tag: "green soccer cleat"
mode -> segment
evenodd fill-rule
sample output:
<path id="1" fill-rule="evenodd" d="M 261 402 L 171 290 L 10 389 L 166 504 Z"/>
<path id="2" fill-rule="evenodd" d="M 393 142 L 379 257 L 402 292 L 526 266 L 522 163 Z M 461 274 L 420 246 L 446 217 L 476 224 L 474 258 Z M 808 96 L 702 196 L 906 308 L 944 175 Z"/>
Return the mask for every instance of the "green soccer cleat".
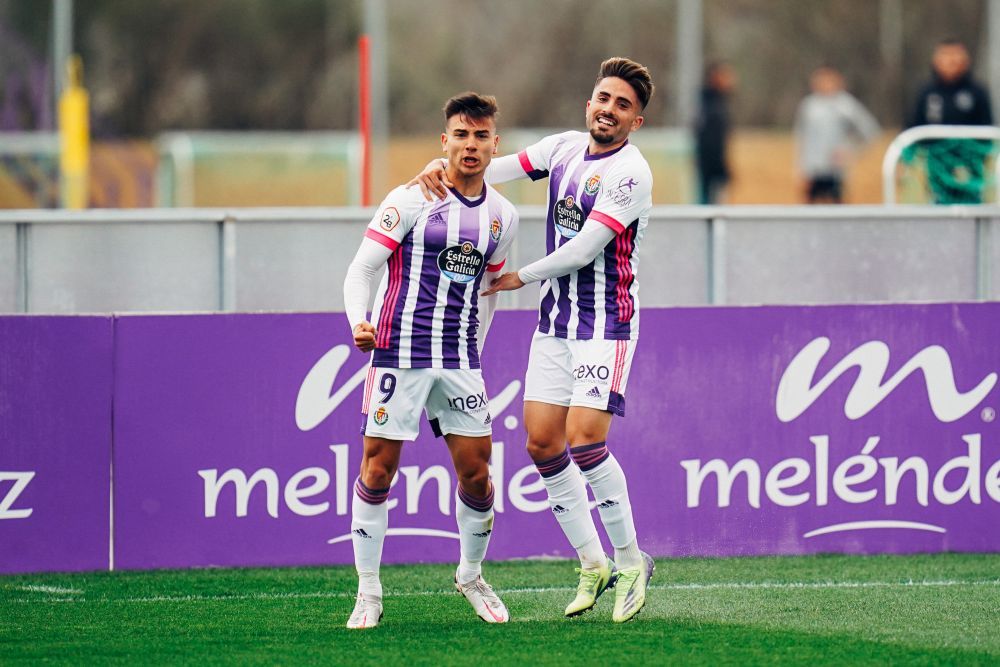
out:
<path id="1" fill-rule="evenodd" d="M 580 578 L 575 599 L 567 606 L 564 613 L 567 618 L 577 616 L 593 608 L 597 600 L 604 591 L 614 587 L 619 575 L 614 563 L 610 559 L 606 559 L 604 566 L 596 569 L 585 569 L 577 568 L 576 572 L 580 573 Z"/>
<path id="2" fill-rule="evenodd" d="M 617 623 L 624 623 L 635 617 L 642 609 L 646 601 L 646 595 L 647 585 L 655 570 L 654 560 L 646 553 L 642 551 L 642 562 L 637 566 L 623 569 L 619 572 L 616 596 L 612 619 Z"/>

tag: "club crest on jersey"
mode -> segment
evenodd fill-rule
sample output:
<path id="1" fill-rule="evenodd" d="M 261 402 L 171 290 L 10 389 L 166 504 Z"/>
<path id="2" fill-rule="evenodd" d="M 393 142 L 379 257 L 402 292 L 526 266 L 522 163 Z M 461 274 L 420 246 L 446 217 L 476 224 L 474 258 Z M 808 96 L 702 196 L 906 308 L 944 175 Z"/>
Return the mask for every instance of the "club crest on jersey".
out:
<path id="1" fill-rule="evenodd" d="M 595 195 L 598 191 L 600 187 L 601 175 L 599 174 L 595 174 L 586 181 L 584 188 L 584 192 L 589 195 Z"/>
<path id="2" fill-rule="evenodd" d="M 381 212 L 380 225 L 385 231 L 392 231 L 397 226 L 400 221 L 400 215 L 398 211 L 395 207 L 387 207 Z"/>
<path id="3" fill-rule="evenodd" d="M 381 405 L 376 411 L 373 416 L 375 423 L 381 426 L 385 424 L 389 421 L 389 416 L 387 410 Z"/>
<path id="4" fill-rule="evenodd" d="M 460 245 L 451 246 L 440 252 L 437 259 L 438 267 L 444 275 L 454 282 L 463 283 L 468 283 L 474 280 L 483 270 L 485 266 L 485 258 L 475 247 L 471 242 L 466 241 Z"/>
<path id="5" fill-rule="evenodd" d="M 499 242 L 503 229 L 501 221 L 499 219 L 495 219 L 491 222 L 490 231 L 491 237 L 494 242 Z"/>
<path id="6" fill-rule="evenodd" d="M 556 230 L 565 238 L 572 238 L 576 236 L 582 228 L 585 218 L 583 212 L 571 194 L 563 199 L 558 200 L 555 205 L 553 213 L 553 217 Z"/>

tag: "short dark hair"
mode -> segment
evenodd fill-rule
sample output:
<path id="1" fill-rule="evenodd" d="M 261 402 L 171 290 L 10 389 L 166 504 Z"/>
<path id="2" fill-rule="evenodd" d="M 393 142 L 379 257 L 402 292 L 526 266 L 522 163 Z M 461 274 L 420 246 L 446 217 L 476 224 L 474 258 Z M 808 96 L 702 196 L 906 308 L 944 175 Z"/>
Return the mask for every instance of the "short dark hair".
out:
<path id="1" fill-rule="evenodd" d="M 469 91 L 455 96 L 449 99 L 443 109 L 446 122 L 455 115 L 461 115 L 474 120 L 496 117 L 499 113 L 495 97 L 488 95 L 483 95 Z"/>
<path id="2" fill-rule="evenodd" d="M 949 36 L 942 39 L 937 42 L 936 47 L 960 47 L 968 49 L 967 45 L 964 42 L 953 36 Z"/>
<path id="3" fill-rule="evenodd" d="M 642 65 L 625 57 L 613 57 L 602 62 L 600 67 L 595 85 L 605 78 L 612 77 L 620 78 L 627 82 L 634 90 L 643 108 L 645 108 L 654 91 L 654 86 L 648 69 Z"/>

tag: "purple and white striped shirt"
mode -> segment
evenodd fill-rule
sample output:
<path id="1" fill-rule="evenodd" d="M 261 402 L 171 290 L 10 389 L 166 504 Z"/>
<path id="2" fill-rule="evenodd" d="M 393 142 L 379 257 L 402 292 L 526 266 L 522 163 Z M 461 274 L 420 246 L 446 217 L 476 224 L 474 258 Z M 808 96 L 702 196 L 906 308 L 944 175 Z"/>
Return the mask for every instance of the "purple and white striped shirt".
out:
<path id="1" fill-rule="evenodd" d="M 532 179 L 549 178 L 546 230 L 546 252 L 551 253 L 578 233 L 585 224 L 603 224 L 615 231 L 616 236 L 591 263 L 570 274 L 541 283 L 538 332 L 570 339 L 636 340 L 638 336 L 639 321 L 638 282 L 638 248 L 645 230 L 652 205 L 652 178 L 650 168 L 638 149 L 627 142 L 622 147 L 607 153 L 592 155 L 588 152 L 589 134 L 572 131 L 546 137 L 518 154 L 495 159 L 487 171 L 487 180 L 494 182 L 490 175 L 510 174 L 510 162 L 516 158 L 519 165 L 518 174 Z"/>
<path id="2" fill-rule="evenodd" d="M 377 333 L 372 365 L 378 367 L 411 368 L 481 368 L 477 342 L 479 290 L 484 275 L 502 268 L 517 231 L 518 217 L 513 205 L 492 188 L 484 185 L 484 194 L 471 201 L 454 190 L 443 200 L 429 202 L 424 199 L 419 188 L 396 188 L 385 199 L 366 230 L 366 236 L 392 250 L 376 299 L 372 317 Z"/>

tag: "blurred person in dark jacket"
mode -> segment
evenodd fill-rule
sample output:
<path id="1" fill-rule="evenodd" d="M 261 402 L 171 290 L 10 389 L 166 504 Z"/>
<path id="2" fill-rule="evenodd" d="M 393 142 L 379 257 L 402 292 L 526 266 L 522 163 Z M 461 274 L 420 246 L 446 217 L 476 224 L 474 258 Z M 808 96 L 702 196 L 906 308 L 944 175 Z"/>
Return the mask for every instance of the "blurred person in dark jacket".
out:
<path id="1" fill-rule="evenodd" d="M 706 68 L 700 102 L 700 106 L 695 126 L 696 164 L 699 180 L 699 200 L 701 204 L 715 204 L 724 202 L 724 189 L 731 179 L 731 173 L 727 156 L 727 147 L 730 128 L 729 99 L 736 85 L 736 75 L 731 66 L 722 60 L 712 63 Z"/>
<path id="2" fill-rule="evenodd" d="M 956 125 L 993 125 L 993 119 L 989 96 L 985 88 L 972 79 L 970 53 L 963 43 L 954 39 L 945 39 L 936 45 L 932 58 L 932 78 L 920 91 L 908 123 L 910 127 L 931 124 Z M 918 145 L 926 151 L 928 177 L 935 203 L 980 203 L 982 199 L 983 171 L 984 162 L 990 148 L 989 142 L 962 140 L 932 140 Z"/>

